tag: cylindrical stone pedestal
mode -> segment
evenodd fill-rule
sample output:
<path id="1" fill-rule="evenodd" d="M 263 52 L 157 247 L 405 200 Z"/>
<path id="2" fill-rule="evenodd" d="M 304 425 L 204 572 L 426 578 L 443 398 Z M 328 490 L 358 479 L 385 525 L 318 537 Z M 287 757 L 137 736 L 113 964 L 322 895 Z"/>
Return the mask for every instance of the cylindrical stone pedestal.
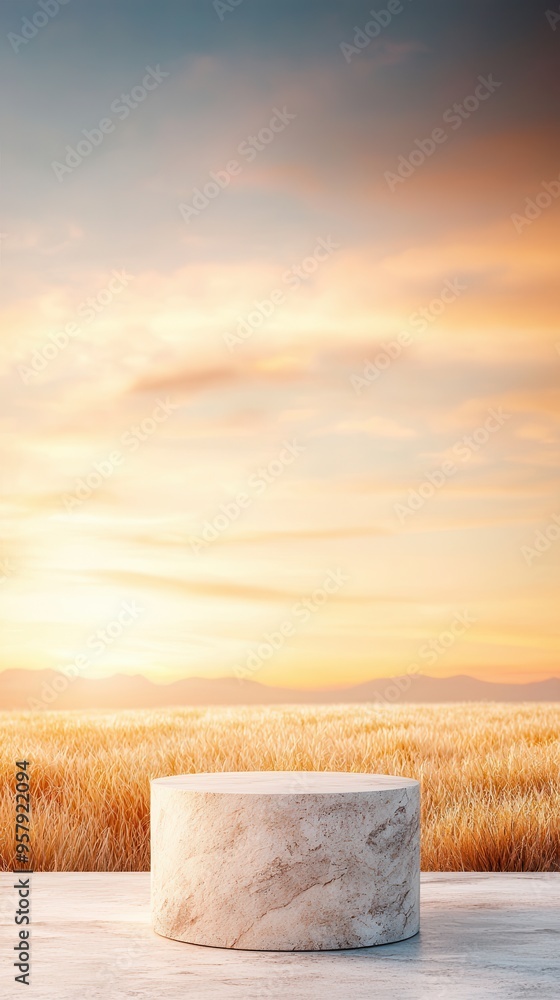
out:
<path id="1" fill-rule="evenodd" d="M 159 935 L 199 945 L 255 950 L 320 950 L 364 947 L 405 940 L 419 931 L 419 782 L 408 779 L 375 774 L 322 772 L 225 772 L 160 778 L 151 782 L 152 925 Z"/>

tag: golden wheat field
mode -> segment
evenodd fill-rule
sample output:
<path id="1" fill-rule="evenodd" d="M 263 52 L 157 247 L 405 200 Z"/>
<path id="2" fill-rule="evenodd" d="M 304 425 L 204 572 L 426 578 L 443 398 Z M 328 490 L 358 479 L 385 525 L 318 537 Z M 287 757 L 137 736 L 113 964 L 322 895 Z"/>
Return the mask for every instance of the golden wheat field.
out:
<path id="1" fill-rule="evenodd" d="M 422 863 L 423 870 L 560 871 L 560 711 L 555 705 L 466 705 L 444 706 L 372 706 L 226 708 L 120 712 L 3 713 L 0 717 L 2 732 L 1 867 L 13 867 L 15 761 L 24 757 L 30 761 L 32 804 L 32 834 L 34 870 L 145 870 L 149 868 L 149 778 L 175 773 L 224 770 L 327 770 L 384 772 L 421 779 L 423 804 Z"/>

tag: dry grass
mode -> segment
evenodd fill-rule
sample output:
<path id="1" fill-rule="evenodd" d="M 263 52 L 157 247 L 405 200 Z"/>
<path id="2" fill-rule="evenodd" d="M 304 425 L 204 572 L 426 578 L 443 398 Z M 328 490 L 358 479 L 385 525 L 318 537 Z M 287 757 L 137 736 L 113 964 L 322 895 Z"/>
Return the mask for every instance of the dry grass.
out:
<path id="1" fill-rule="evenodd" d="M 423 829 L 422 868 L 428 870 L 560 871 L 560 715 L 556 705 L 491 705 L 403 706 L 379 706 L 195 709 L 108 714 L 82 712 L 0 715 L 2 742 L 0 820 L 0 866 L 5 869 L 13 866 L 14 762 L 24 756 L 32 761 L 34 870 L 145 870 L 149 868 L 149 778 L 170 774 L 199 771 L 269 769 L 376 771 L 420 778 L 423 790 Z"/>

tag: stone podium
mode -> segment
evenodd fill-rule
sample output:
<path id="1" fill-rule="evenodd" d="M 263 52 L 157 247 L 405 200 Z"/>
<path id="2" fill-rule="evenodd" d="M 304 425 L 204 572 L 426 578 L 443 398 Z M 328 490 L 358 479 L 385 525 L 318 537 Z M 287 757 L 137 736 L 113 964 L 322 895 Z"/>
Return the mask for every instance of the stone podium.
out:
<path id="1" fill-rule="evenodd" d="M 402 941 L 419 931 L 419 826 L 420 786 L 415 780 L 376 774 L 333 772 L 269 772 L 200 773 L 155 779 L 151 783 L 152 924 L 157 934 L 194 944 L 236 949 L 289 951 L 356 948 Z"/>

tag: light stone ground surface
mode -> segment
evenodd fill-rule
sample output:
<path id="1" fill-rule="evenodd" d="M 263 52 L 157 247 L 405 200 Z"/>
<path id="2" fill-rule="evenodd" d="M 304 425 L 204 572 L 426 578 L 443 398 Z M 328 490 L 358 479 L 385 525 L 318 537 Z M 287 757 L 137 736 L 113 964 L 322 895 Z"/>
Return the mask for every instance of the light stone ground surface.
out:
<path id="1" fill-rule="evenodd" d="M 151 782 L 151 847 L 153 928 L 160 934 L 184 942 L 219 947 L 268 950 L 321 950 L 383 945 L 412 937 L 419 930 L 420 808 L 419 782 L 409 779 L 384 775 L 329 772 L 233 772 L 175 776 Z"/>
<path id="2" fill-rule="evenodd" d="M 180 943 L 156 935 L 149 926 L 150 873 L 37 873 L 32 878 L 32 984 L 27 988 L 14 982 L 10 951 L 15 943 L 13 875 L 1 875 L 0 996 L 9 1000 L 25 997 L 34 1000 L 252 1000 L 468 1000 L 557 1000 L 560 996 L 560 874 L 422 874 L 422 922 L 420 934 L 404 942 L 365 950 L 309 953 L 268 953 L 208 948 Z"/>

